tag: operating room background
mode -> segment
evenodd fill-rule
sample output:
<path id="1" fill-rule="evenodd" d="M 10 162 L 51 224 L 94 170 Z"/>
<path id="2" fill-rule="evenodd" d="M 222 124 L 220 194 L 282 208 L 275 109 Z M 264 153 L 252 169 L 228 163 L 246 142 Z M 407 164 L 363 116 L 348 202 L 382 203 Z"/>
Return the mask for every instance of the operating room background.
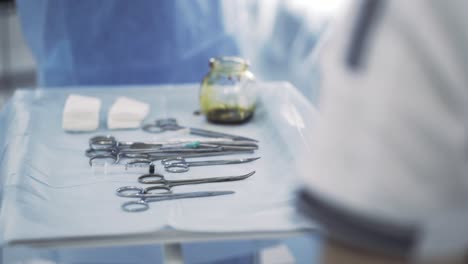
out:
<path id="1" fill-rule="evenodd" d="M 226 31 L 235 37 L 241 52 L 242 56 L 250 60 L 252 70 L 259 80 L 278 81 L 288 81 L 292 83 L 313 103 L 317 102 L 319 95 L 319 72 L 316 66 L 316 51 L 317 44 L 329 27 L 328 26 L 344 7 L 347 0 L 292 0 L 288 1 L 278 0 L 239 0 L 237 1 L 223 1 L 224 24 Z M 31 52 L 25 43 L 22 33 L 14 2 L 9 0 L 1 0 L 0 5 L 0 108 L 17 88 L 33 88 L 37 85 L 36 78 L 36 64 Z"/>
<path id="2" fill-rule="evenodd" d="M 313 103 L 317 103 L 320 92 L 319 87 L 319 71 L 316 64 L 317 44 L 327 30 L 334 17 L 338 15 L 347 0 L 238 0 L 234 1 L 223 1 L 224 25 L 228 31 L 235 37 L 241 51 L 242 56 L 250 60 L 252 70 L 259 80 L 276 81 L 288 81 L 292 83 Z M 13 1 L 0 0 L 0 110 L 16 89 L 22 88 L 33 89 L 38 85 L 36 74 L 36 64 L 31 52 L 25 42 L 21 31 L 21 27 Z M 317 254 L 316 249 L 313 245 L 317 244 L 316 238 L 305 237 L 287 239 L 283 241 L 288 246 L 298 263 L 308 263 Z M 286 254 L 281 253 L 272 254 L 271 258 L 279 260 Z M 77 251 L 71 253 L 64 250 L 61 255 L 81 253 Z M 208 63 L 202 66 L 208 71 Z M 35 251 L 29 254 L 40 254 Z"/>
<path id="3" fill-rule="evenodd" d="M 21 33 L 19 21 L 16 13 L 13 1 L 0 1 L 0 108 L 18 87 L 34 87 L 36 83 L 36 78 L 35 74 L 36 70 L 35 62 L 29 49 L 24 42 L 23 37 Z"/>

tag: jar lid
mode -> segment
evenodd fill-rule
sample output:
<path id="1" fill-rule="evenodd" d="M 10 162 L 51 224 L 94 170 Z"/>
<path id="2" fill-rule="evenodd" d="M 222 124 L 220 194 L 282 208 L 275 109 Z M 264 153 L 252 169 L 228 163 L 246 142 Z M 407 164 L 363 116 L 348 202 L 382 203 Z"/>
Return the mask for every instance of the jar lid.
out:
<path id="1" fill-rule="evenodd" d="M 214 70 L 229 71 L 242 71 L 247 70 L 247 69 L 249 65 L 248 61 L 240 57 L 230 56 L 224 56 L 220 57 L 210 58 L 209 63 L 210 68 Z"/>

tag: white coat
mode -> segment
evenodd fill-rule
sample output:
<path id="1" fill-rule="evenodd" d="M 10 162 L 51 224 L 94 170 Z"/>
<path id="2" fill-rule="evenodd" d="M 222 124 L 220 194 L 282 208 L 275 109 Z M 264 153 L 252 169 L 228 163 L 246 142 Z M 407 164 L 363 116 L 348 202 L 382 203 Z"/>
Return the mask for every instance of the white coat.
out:
<path id="1" fill-rule="evenodd" d="M 320 62 L 323 81 L 320 103 L 321 119 L 313 135 L 312 154 L 303 160 L 308 165 L 303 173 L 306 190 L 319 196 L 323 199 L 359 214 L 385 220 L 389 222 L 416 225 L 420 230 L 412 254 L 424 257 L 461 254 L 468 249 L 468 143 L 467 138 L 468 110 L 468 7 L 468 2 L 461 0 L 446 1 L 432 0 L 392 1 L 370 1 L 356 1 L 346 18 L 336 24 L 321 53 Z M 363 10 L 371 2 L 377 6 L 370 17 Z"/>

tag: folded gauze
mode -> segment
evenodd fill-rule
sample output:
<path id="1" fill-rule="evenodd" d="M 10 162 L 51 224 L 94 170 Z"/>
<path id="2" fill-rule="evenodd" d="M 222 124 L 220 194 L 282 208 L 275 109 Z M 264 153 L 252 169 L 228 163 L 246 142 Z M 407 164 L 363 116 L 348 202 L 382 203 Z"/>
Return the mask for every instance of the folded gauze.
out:
<path id="1" fill-rule="evenodd" d="M 120 129 L 137 128 L 141 126 L 141 123 L 148 114 L 149 112 L 149 104 L 126 97 L 119 97 L 114 103 L 111 107 L 108 114 L 107 125 L 109 129 Z"/>
<path id="2" fill-rule="evenodd" d="M 100 99 L 93 97 L 77 95 L 71 94 L 73 95 L 69 95 L 66 101 L 63 113 L 63 117 L 62 126 L 64 130 L 69 131 L 83 132 L 86 131 L 93 131 L 97 129 L 99 125 L 99 116 L 101 105 Z"/>

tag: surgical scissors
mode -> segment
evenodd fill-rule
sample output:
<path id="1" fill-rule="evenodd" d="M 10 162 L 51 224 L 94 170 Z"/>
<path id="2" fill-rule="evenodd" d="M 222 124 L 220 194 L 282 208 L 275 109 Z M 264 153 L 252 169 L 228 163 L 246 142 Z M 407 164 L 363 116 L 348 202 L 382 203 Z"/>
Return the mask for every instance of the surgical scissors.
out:
<path id="1" fill-rule="evenodd" d="M 168 118 L 166 119 L 157 119 L 154 123 L 146 124 L 142 127 L 143 130 L 150 133 L 162 133 L 166 131 L 173 131 L 182 129 L 186 128 L 189 129 L 190 134 L 195 135 L 206 137 L 219 138 L 225 138 L 233 140 L 241 140 L 245 141 L 258 142 L 258 140 L 253 139 L 241 136 L 234 135 L 230 134 L 195 128 L 185 127 L 178 125 L 176 118 Z"/>
<path id="2" fill-rule="evenodd" d="M 150 155 L 157 154 L 165 155 L 163 154 L 181 153 L 200 153 L 226 151 L 257 150 L 259 146 L 255 143 L 250 141 L 241 141 L 223 140 L 212 138 L 206 141 L 192 140 L 184 140 L 172 142 L 141 142 L 119 141 L 114 137 L 109 135 L 107 136 L 98 136 L 92 137 L 89 141 L 89 149 L 86 150 L 85 155 L 91 159 L 90 162 L 95 159 L 111 159 L 117 162 L 121 156 L 132 158 L 146 158 Z"/>
<path id="3" fill-rule="evenodd" d="M 197 152 L 191 152 L 179 153 L 175 152 L 171 153 L 167 152 L 157 152 L 135 153 L 126 153 L 110 152 L 101 154 L 97 154 L 93 156 L 89 156 L 89 165 L 93 167 L 93 162 L 96 160 L 108 160 L 111 164 L 115 164 L 119 163 L 123 159 L 134 159 L 133 161 L 138 161 L 135 163 L 150 163 L 158 160 L 162 160 L 168 158 L 183 157 L 187 158 L 196 157 L 201 157 L 220 156 L 225 155 L 248 154 L 252 154 L 254 150 L 237 150 L 227 151 L 211 150 L 213 151 Z M 129 161 L 127 164 L 132 166 L 132 161 Z"/>
<path id="4" fill-rule="evenodd" d="M 208 166 L 219 165 L 238 164 L 251 162 L 256 160 L 261 157 L 250 158 L 246 158 L 226 160 L 219 160 L 197 161 L 186 161 L 185 158 L 179 157 L 175 158 L 171 158 L 163 159 L 161 162 L 167 172 L 176 173 L 181 173 L 189 171 L 189 167 L 194 166 Z"/>
<path id="5" fill-rule="evenodd" d="M 117 189 L 116 192 L 117 195 L 123 197 L 137 198 L 148 197 L 152 197 L 155 195 L 168 194 L 172 193 L 172 188 L 176 186 L 187 185 L 199 184 L 212 183 L 224 182 L 237 181 L 246 179 L 255 174 L 255 170 L 247 174 L 238 176 L 231 176 L 217 177 L 205 178 L 182 180 L 166 180 L 163 175 L 159 174 L 147 174 L 143 175 L 138 178 L 138 182 L 144 184 L 152 184 L 152 186 L 144 188 L 133 186 L 124 186 Z"/>
<path id="6" fill-rule="evenodd" d="M 162 201 L 179 199 L 196 198 L 218 196 L 223 195 L 234 194 L 234 191 L 206 191 L 204 192 L 194 192 L 175 194 L 158 195 L 154 195 L 140 196 L 138 200 L 124 202 L 121 206 L 122 209 L 127 212 L 140 212 L 145 211 L 149 209 L 149 204 L 147 203 L 153 202 L 157 202 Z"/>
<path id="7" fill-rule="evenodd" d="M 108 135 L 99 135 L 93 137 L 89 139 L 89 145 L 90 149 L 95 150 L 111 150 L 132 148 L 137 149 L 148 149 L 159 148 L 163 146 L 163 144 L 159 142 L 144 142 L 122 141 L 118 141 L 114 136 Z"/>
<path id="8" fill-rule="evenodd" d="M 105 153 L 106 154 L 112 152 L 123 152 L 121 151 L 136 152 L 144 151 L 159 150 L 164 147 L 167 149 L 170 147 L 174 148 L 178 147 L 189 148 L 199 148 L 202 144 L 196 141 L 180 143 L 146 142 L 121 141 L 117 141 L 116 137 L 109 135 L 98 135 L 100 136 L 95 136 L 89 139 L 89 149 L 85 152 L 88 157 Z"/>

